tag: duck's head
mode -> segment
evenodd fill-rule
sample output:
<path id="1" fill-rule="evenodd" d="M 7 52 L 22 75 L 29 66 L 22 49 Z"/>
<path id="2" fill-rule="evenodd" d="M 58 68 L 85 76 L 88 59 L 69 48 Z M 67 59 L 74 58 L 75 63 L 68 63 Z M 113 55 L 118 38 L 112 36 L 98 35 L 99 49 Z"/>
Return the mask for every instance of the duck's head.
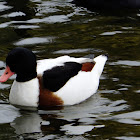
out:
<path id="1" fill-rule="evenodd" d="M 36 77 L 37 77 L 36 67 L 37 63 L 36 62 L 36 58 L 35 54 L 31 51 L 25 48 L 20 47 L 16 47 L 18 48 L 15 48 L 11 51 L 9 53 L 6 59 L 6 68 L 4 73 L 0 78 L 0 82 L 6 82 L 13 74 L 17 74 L 16 81 L 21 82 L 29 81 L 30 80 Z"/>

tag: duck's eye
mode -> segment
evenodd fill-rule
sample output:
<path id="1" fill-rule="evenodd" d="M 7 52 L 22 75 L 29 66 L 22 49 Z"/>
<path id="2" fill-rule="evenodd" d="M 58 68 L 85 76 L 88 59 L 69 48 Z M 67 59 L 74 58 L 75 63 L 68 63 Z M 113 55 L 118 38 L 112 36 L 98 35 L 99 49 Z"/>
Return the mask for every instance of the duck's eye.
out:
<path id="1" fill-rule="evenodd" d="M 8 73 L 9 72 L 4 73 L 7 75 Z"/>

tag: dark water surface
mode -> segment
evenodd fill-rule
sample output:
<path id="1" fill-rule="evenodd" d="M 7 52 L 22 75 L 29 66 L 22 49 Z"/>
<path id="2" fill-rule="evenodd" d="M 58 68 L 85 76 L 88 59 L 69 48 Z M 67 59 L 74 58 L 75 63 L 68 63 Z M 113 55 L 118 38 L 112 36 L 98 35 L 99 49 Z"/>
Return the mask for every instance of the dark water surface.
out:
<path id="1" fill-rule="evenodd" d="M 71 0 L 0 0 L 0 76 L 3 72 L 3 69 L 5 65 L 5 58 L 9 50 L 18 46 L 25 47 L 33 50 L 36 54 L 38 59 L 41 59 L 55 57 L 67 54 L 71 56 L 78 57 L 84 56 L 89 57 L 96 56 L 100 54 L 108 54 L 109 58 L 101 78 L 98 92 L 86 101 L 78 105 L 65 107 L 60 110 L 53 110 L 33 112 L 20 111 L 8 103 L 8 98 L 11 85 L 15 76 L 5 83 L 0 84 L 0 140 L 31 139 L 48 140 L 52 139 L 61 140 L 101 140 L 105 139 L 122 140 L 140 140 L 140 54 L 140 13 L 139 9 L 126 9 L 110 11 L 110 9 L 101 11 L 97 10 L 91 12 L 84 8 L 77 7 L 71 3 Z"/>

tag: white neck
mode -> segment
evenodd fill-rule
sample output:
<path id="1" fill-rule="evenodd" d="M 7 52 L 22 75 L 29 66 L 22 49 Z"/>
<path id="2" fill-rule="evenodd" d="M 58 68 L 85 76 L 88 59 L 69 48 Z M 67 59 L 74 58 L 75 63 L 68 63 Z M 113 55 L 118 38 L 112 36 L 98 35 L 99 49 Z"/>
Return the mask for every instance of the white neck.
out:
<path id="1" fill-rule="evenodd" d="M 12 86 L 11 89 L 9 99 L 11 104 L 21 106 L 33 107 L 37 107 L 38 106 L 39 96 L 39 83 L 37 78 L 35 78 L 31 80 L 26 82 L 20 82 L 14 81 Z"/>

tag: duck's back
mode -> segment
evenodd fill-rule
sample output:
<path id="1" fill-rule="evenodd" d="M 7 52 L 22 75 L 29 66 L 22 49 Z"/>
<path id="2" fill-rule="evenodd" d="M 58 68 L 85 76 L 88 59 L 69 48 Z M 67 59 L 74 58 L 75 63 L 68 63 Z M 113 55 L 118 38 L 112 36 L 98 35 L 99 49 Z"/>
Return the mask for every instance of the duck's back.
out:
<path id="1" fill-rule="evenodd" d="M 101 74 L 103 70 L 104 65 L 108 57 L 101 55 L 92 60 L 87 58 L 75 58 L 67 56 L 60 57 L 55 59 L 51 59 L 41 60 L 38 64 L 38 74 L 41 74 L 44 80 L 45 76 L 43 75 L 46 75 L 46 82 L 44 82 L 44 87 L 47 83 L 49 84 L 45 86 L 50 90 L 61 99 L 62 99 L 64 105 L 70 105 L 77 104 L 87 99 L 88 98 L 97 91 L 99 83 L 99 79 Z M 41 68 L 46 69 L 44 73 Z M 55 70 L 58 70 L 58 74 L 55 73 Z M 54 72 L 56 76 L 55 78 L 54 76 Z M 62 84 L 60 83 L 63 82 Z"/>

